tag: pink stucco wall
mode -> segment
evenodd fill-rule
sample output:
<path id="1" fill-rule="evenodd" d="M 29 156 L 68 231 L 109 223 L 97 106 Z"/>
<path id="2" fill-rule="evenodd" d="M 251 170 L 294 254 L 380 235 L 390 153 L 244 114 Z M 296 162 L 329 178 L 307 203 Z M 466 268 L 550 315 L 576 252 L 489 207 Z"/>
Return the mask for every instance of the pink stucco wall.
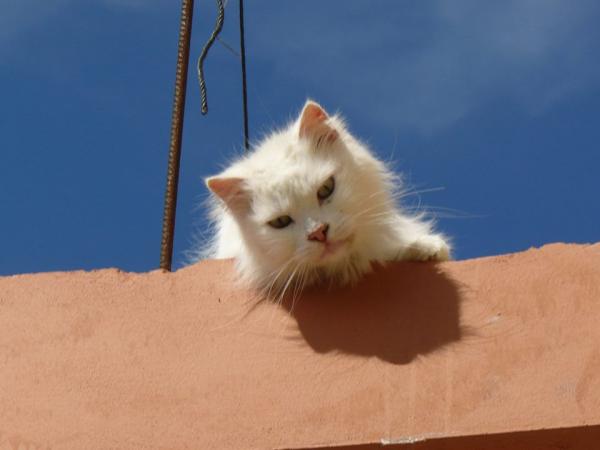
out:
<path id="1" fill-rule="evenodd" d="M 378 271 L 353 288 L 309 291 L 292 305 L 256 301 L 256 295 L 231 284 L 231 261 L 206 261 L 171 274 L 157 271 L 140 275 L 111 269 L 88 272 L 48 273 L 0 278 L 0 449 L 107 449 L 298 448 L 387 442 L 405 445 L 419 440 L 418 448 L 460 448 L 461 439 L 474 434 L 494 449 L 492 435 L 514 437 L 510 448 L 519 448 L 525 436 L 536 441 L 529 448 L 551 445 L 585 445 L 600 436 L 600 246 L 556 244 L 517 254 L 440 264 L 398 263 Z"/>

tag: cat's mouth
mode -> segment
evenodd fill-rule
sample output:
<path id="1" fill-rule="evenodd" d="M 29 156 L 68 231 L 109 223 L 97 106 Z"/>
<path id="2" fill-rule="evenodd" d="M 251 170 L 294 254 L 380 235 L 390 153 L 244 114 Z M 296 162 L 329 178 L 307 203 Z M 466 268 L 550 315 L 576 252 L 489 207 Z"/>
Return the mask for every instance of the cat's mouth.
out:
<path id="1" fill-rule="evenodd" d="M 344 239 L 332 241 L 327 241 L 323 244 L 324 248 L 319 258 L 320 261 L 323 261 L 341 253 L 352 241 L 352 236 Z"/>

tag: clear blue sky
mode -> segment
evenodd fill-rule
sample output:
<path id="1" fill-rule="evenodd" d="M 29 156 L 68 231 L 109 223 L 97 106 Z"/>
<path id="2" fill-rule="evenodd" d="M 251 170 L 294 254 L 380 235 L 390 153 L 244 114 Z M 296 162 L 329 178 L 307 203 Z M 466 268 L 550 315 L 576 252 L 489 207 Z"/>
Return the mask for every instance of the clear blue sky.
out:
<path id="1" fill-rule="evenodd" d="M 600 2 L 595 0 L 419 1 L 265 1 L 246 1 L 246 28 L 251 139 L 289 119 L 309 96 L 333 111 L 342 111 L 353 130 L 421 190 L 441 188 L 409 199 L 409 203 L 425 205 L 440 213 L 440 227 L 454 238 L 458 259 L 517 251 L 555 241 L 600 242 L 600 26 Z M 180 2 L 173 0 L 7 0 L 0 2 L 0 73 L 2 150 L 0 154 L 0 274 L 109 267 L 142 272 L 158 267 L 162 213 Z M 204 176 L 217 172 L 242 146 L 241 90 L 238 59 L 217 42 L 206 63 L 210 115 L 200 115 L 199 92 L 192 63 L 190 70 L 174 260 L 178 268 L 203 221 Z M 214 25 L 215 2 L 207 0 L 196 2 L 192 53 L 194 61 Z M 237 48 L 237 1 L 228 1 L 223 40 Z"/>

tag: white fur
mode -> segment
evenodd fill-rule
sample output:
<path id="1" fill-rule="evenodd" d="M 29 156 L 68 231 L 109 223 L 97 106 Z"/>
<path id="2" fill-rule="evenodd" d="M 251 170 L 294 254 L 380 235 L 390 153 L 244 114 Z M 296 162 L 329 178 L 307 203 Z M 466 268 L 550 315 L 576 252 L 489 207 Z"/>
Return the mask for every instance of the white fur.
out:
<path id="1" fill-rule="evenodd" d="M 432 224 L 421 217 L 404 214 L 396 201 L 401 188 L 399 179 L 359 141 L 350 134 L 340 116 L 325 117 L 324 125 L 337 133 L 332 141 L 301 137 L 301 116 L 286 128 L 274 132 L 260 143 L 253 152 L 236 160 L 218 178 L 240 178 L 249 203 L 247 210 L 237 211 L 216 195 L 212 196 L 212 217 L 215 227 L 215 235 L 201 256 L 212 258 L 235 258 L 238 271 L 244 281 L 253 285 L 281 292 L 293 284 L 307 284 L 323 278 L 342 284 L 355 281 L 370 269 L 373 262 L 381 263 L 393 260 L 447 260 L 450 255 L 450 248 L 444 236 L 432 232 Z M 316 224 L 329 223 L 328 238 L 332 241 L 344 240 L 350 236 L 352 240 L 330 257 L 322 259 L 323 243 L 308 240 L 307 236 Z M 335 179 L 335 191 L 321 205 L 315 192 L 332 174 Z M 272 228 L 267 222 L 283 215 L 290 215 L 295 222 L 283 229 Z"/>

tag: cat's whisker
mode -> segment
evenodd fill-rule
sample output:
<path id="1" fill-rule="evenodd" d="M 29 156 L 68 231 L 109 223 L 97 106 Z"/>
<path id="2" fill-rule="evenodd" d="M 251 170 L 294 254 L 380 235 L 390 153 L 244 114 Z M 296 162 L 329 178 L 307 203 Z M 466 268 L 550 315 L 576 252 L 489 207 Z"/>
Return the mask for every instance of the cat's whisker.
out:
<path id="1" fill-rule="evenodd" d="M 278 270 L 276 275 L 270 280 L 268 291 L 267 291 L 265 296 L 268 298 L 270 297 L 272 289 L 274 288 L 280 276 L 287 270 L 290 265 L 291 264 L 295 262 L 295 258 L 293 257 L 292 257 Z"/>
<path id="2" fill-rule="evenodd" d="M 294 261 L 294 256 L 287 261 L 279 268 L 274 270 L 262 277 L 256 283 L 263 286 L 259 293 L 259 297 L 263 299 L 268 299 L 271 297 L 271 293 L 275 286 L 279 278 L 285 271 Z"/>
<path id="3" fill-rule="evenodd" d="M 357 219 L 365 218 L 366 217 L 370 217 L 371 216 L 369 214 L 373 211 L 377 210 L 378 211 L 384 207 L 384 205 L 380 204 L 375 204 L 371 206 L 351 215 L 349 215 L 349 219 L 351 218 L 356 220 Z M 381 211 L 381 213 L 390 214 L 392 214 L 388 211 Z"/>
<path id="4" fill-rule="evenodd" d="M 263 284 L 269 279 L 269 281 L 263 289 L 263 295 L 268 298 L 269 298 L 279 279 L 290 267 L 293 264 L 303 260 L 306 256 L 306 252 L 301 252 L 294 255 L 285 262 L 282 267 L 273 271 L 265 277 L 263 277 Z M 277 292 L 274 297 L 277 298 L 280 296 L 280 288 L 277 288 Z M 286 282 L 282 281 L 282 285 Z M 273 276 L 274 272 L 277 275 Z"/>
<path id="5" fill-rule="evenodd" d="M 292 312 L 294 305 L 295 300 L 297 297 L 301 292 L 301 284 L 305 276 L 306 272 L 306 266 L 303 265 L 300 270 L 300 274 L 294 286 L 294 288 L 292 292 L 292 303 L 290 313 Z"/>
<path id="6" fill-rule="evenodd" d="M 297 264 L 288 276 L 288 277 L 281 291 L 275 299 L 274 304 L 281 307 L 282 306 L 286 291 L 291 284 L 300 266 L 301 265 Z M 272 310 L 271 319 L 270 317 L 269 323 L 271 324 L 275 310 Z"/>
<path id="7" fill-rule="evenodd" d="M 461 210 L 450 208 L 442 207 L 430 205 L 424 205 L 420 207 L 424 213 L 440 217 L 439 214 L 440 213 L 449 214 L 444 217 L 451 218 L 486 218 L 488 215 L 484 215 L 472 214 Z M 406 210 L 409 211 L 413 210 L 415 208 L 407 207 Z M 456 215 L 448 215 L 453 212 Z"/>
<path id="8" fill-rule="evenodd" d="M 275 303 L 280 306 L 282 306 L 284 301 L 285 295 L 295 276 L 300 266 L 298 264 L 290 274 L 285 285 L 284 286 Z"/>
<path id="9" fill-rule="evenodd" d="M 291 307 L 289 312 L 291 316 L 292 315 L 297 298 L 301 295 L 304 289 L 308 276 L 309 268 L 305 265 L 302 270 L 299 281 L 297 284 L 297 288 L 294 292 L 292 298 L 292 302 Z"/>
<path id="10" fill-rule="evenodd" d="M 397 220 L 397 217 L 395 217 L 391 214 L 388 212 L 381 212 L 379 213 L 373 213 L 366 216 L 365 217 L 367 218 L 371 221 L 375 219 L 377 219 L 381 217 L 386 218 Z"/>
<path id="11" fill-rule="evenodd" d="M 370 207 L 356 213 L 355 212 L 354 218 L 363 217 L 372 211 L 379 208 L 386 209 L 380 214 L 387 215 L 393 215 L 393 211 L 390 211 L 389 208 L 385 208 L 387 201 L 384 201 L 380 203 L 372 204 Z M 412 195 L 415 195 L 419 193 L 436 191 L 445 189 L 443 188 L 434 188 L 430 189 L 425 189 L 420 191 L 404 192 L 392 196 L 398 199 Z M 411 209 L 420 209 L 420 199 L 419 204 L 416 208 L 414 207 Z M 369 218 L 375 217 L 373 215 L 369 214 Z M 366 198 L 369 200 L 369 197 Z"/>
<path id="12" fill-rule="evenodd" d="M 376 209 L 383 207 L 384 203 L 383 201 L 382 203 L 378 203 L 372 204 L 367 208 L 364 209 L 357 212 L 347 213 L 345 217 L 342 218 L 340 223 L 353 219 L 359 218 L 361 217 L 368 212 L 373 210 Z M 359 204 L 356 206 L 360 206 L 360 202 Z"/>
<path id="13" fill-rule="evenodd" d="M 423 194 L 426 193 L 437 192 L 445 190 L 445 187 L 441 186 L 438 187 L 430 188 L 425 189 L 401 191 L 399 193 L 401 197 L 402 198 L 410 196 Z"/>

